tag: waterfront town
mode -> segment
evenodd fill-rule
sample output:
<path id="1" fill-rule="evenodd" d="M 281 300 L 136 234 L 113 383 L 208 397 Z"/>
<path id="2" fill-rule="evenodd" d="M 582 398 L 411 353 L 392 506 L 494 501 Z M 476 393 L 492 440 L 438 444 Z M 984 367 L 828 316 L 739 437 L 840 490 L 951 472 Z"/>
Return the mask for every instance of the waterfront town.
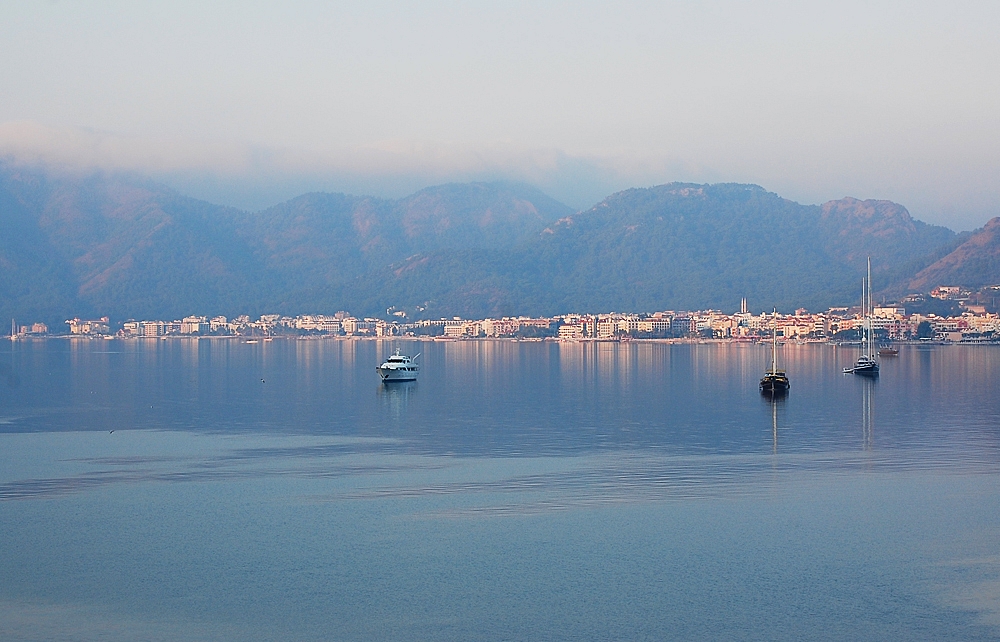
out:
<path id="1" fill-rule="evenodd" d="M 51 336 L 141 338 L 213 336 L 218 337 L 437 337 L 448 339 L 505 338 L 568 340 L 618 340 L 651 339 L 754 341 L 775 333 L 783 340 L 812 341 L 855 341 L 865 318 L 860 308 L 836 307 L 818 313 L 799 308 L 793 314 L 751 313 L 744 298 L 738 312 L 729 314 L 716 310 L 686 311 L 663 311 L 648 313 L 567 314 L 550 317 L 509 317 L 472 320 L 455 317 L 447 319 L 408 321 L 403 313 L 387 310 L 387 318 L 357 318 L 343 310 L 331 315 L 319 314 L 292 316 L 265 314 L 255 319 L 243 314 L 234 318 L 191 315 L 178 320 L 127 320 L 115 324 L 108 318 L 67 320 L 65 332 L 54 333 L 43 323 L 20 325 L 12 320 L 11 339 Z M 927 296 L 940 302 L 949 302 L 956 313 L 945 315 L 907 311 L 907 305 L 926 310 L 924 295 L 913 295 L 896 304 L 873 306 L 869 316 L 877 337 L 884 341 L 931 340 L 953 342 L 1000 342 L 1000 317 L 958 286 L 940 286 Z"/>

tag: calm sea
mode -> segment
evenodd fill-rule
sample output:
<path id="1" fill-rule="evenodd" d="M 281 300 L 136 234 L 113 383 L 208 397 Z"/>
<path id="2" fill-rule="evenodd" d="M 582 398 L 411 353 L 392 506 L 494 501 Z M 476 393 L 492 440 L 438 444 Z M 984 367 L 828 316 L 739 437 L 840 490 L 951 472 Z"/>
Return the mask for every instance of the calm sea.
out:
<path id="1" fill-rule="evenodd" d="M 787 399 L 773 404 L 759 396 L 756 383 L 770 359 L 768 346 L 721 345 L 285 340 L 254 344 L 222 340 L 50 341 L 0 343 L 0 640 L 969 640 L 1000 637 L 1000 348 L 980 346 L 904 346 L 898 358 L 884 360 L 879 381 L 839 374 L 856 356 L 856 348 L 787 344 L 779 352 L 793 384 Z M 383 387 L 374 367 L 397 346 L 424 364 L 419 382 Z"/>

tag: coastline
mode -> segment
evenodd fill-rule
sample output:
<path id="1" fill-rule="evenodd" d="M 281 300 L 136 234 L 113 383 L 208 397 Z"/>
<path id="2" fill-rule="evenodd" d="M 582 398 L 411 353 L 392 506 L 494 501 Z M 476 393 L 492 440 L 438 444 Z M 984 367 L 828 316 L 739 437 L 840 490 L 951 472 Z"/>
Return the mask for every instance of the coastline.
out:
<path id="1" fill-rule="evenodd" d="M 258 337 L 243 335 L 168 335 L 153 337 L 136 337 L 132 336 L 63 334 L 59 335 L 22 335 L 4 337 L 11 342 L 52 341 L 103 341 L 112 340 L 136 342 L 177 341 L 231 341 L 242 343 L 256 344 L 277 341 L 404 341 L 427 342 L 499 342 L 572 344 L 577 343 L 613 343 L 617 344 L 640 343 L 675 344 L 755 344 L 766 343 L 770 340 L 766 337 L 713 338 L 694 337 L 659 338 L 605 338 L 585 337 L 581 338 L 488 336 L 482 337 L 433 337 L 417 335 L 280 335 L 269 337 Z M 892 341 L 892 345 L 1000 345 L 1000 340 L 981 340 L 977 339 L 957 341 L 904 339 Z M 790 339 L 779 341 L 779 345 L 797 345 L 818 344 L 848 347 L 858 347 L 859 341 L 833 341 L 826 339 Z"/>

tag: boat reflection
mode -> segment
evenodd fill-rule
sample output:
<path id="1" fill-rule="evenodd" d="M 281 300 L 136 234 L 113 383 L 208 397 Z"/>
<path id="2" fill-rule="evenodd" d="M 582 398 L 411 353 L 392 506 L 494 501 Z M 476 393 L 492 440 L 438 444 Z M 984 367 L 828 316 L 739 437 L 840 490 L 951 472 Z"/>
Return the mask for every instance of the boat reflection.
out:
<path id="1" fill-rule="evenodd" d="M 876 380 L 871 378 L 861 379 L 862 387 L 862 414 L 863 446 L 864 450 L 871 450 L 874 443 L 874 414 L 875 403 L 874 403 Z"/>
<path id="2" fill-rule="evenodd" d="M 415 381 L 397 381 L 395 382 L 384 382 L 379 384 L 376 390 L 376 393 L 380 400 L 382 406 L 394 418 L 400 418 L 404 414 L 411 399 L 417 394 L 419 384 Z"/>
<path id="3" fill-rule="evenodd" d="M 786 394 L 762 394 L 761 397 L 767 402 L 770 407 L 771 413 L 772 441 L 772 453 L 776 455 L 778 447 L 778 411 L 779 405 L 783 405 L 786 398 Z"/>

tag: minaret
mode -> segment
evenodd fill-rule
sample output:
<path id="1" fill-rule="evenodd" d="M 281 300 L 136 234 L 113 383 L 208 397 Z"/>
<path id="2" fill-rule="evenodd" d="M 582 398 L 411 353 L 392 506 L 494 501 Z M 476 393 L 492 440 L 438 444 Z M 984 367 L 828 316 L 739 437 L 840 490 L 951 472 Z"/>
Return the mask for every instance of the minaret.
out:
<path id="1" fill-rule="evenodd" d="M 741 308 L 740 313 L 742 314 L 746 314 L 747 312 L 747 302 L 746 297 L 743 297 L 741 303 Z"/>

